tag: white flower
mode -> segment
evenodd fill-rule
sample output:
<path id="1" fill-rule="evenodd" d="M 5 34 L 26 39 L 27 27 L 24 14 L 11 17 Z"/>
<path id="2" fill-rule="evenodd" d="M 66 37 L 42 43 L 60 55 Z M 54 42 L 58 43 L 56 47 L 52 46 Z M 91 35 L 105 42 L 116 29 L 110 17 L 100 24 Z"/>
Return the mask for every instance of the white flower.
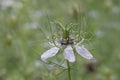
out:
<path id="1" fill-rule="evenodd" d="M 63 54 L 65 58 L 66 59 L 70 62 L 75 62 L 75 58 L 73 50 L 74 47 L 76 51 L 76 52 L 82 56 L 83 57 L 87 59 L 92 59 L 93 58 L 92 54 L 82 45 L 82 46 L 75 45 L 72 49 L 72 46 L 70 45 L 66 45 L 66 49 L 65 47 L 64 52 Z M 60 49 L 61 48 L 55 47 L 52 48 L 48 50 L 42 54 L 41 58 L 43 61 L 47 61 L 45 60 L 56 55 Z"/>

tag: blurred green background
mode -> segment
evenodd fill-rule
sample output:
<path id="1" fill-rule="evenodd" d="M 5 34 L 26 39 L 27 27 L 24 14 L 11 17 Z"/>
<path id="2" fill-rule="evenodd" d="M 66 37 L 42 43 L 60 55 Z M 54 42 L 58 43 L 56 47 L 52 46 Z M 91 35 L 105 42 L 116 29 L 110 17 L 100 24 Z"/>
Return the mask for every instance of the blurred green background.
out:
<path id="1" fill-rule="evenodd" d="M 48 42 L 47 37 L 49 37 L 50 33 L 51 33 L 50 28 L 52 21 L 57 20 L 63 23 L 63 24 L 72 23 L 79 23 L 79 27 L 83 22 L 84 26 L 84 31 L 86 32 L 86 36 L 87 42 L 86 40 L 87 47 L 93 55 L 96 60 L 96 62 L 92 64 L 88 61 L 79 56 L 77 56 L 77 60 L 75 63 L 71 63 L 71 67 L 73 68 L 72 73 L 72 79 L 75 80 L 120 80 L 120 0 L 0 0 L 0 80 L 67 80 L 67 77 L 66 70 L 61 69 L 60 67 L 53 63 L 45 63 L 40 60 L 40 56 L 45 50 L 49 49 L 47 42 Z M 95 68 L 91 71 L 89 71 L 89 66 L 92 66 L 91 65 Z"/>

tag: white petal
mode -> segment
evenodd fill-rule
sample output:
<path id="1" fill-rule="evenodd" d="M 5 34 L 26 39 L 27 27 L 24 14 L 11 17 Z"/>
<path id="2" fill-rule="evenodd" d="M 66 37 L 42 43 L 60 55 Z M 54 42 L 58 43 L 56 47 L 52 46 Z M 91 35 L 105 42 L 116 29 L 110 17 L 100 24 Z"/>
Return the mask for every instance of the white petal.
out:
<path id="1" fill-rule="evenodd" d="M 79 54 L 83 57 L 87 59 L 92 59 L 93 57 L 91 53 L 83 46 L 75 46 L 76 52 Z"/>
<path id="2" fill-rule="evenodd" d="M 71 46 L 67 46 L 64 51 L 64 53 L 65 59 L 66 59 L 70 62 L 75 62 L 75 58 L 73 50 Z"/>
<path id="3" fill-rule="evenodd" d="M 60 48 L 54 47 L 48 50 L 42 54 L 41 58 L 44 62 L 47 58 L 49 58 L 54 56 L 58 53 L 59 49 Z"/>

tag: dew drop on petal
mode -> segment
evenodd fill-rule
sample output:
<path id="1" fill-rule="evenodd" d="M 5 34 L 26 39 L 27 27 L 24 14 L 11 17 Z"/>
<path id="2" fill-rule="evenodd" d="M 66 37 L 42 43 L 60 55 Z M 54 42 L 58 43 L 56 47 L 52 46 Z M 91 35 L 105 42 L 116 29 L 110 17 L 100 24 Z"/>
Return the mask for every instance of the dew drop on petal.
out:
<path id="1" fill-rule="evenodd" d="M 71 46 L 67 46 L 64 51 L 64 55 L 65 59 L 66 59 L 70 62 L 75 62 L 75 58 L 73 50 Z"/>
<path id="2" fill-rule="evenodd" d="M 58 53 L 59 49 L 60 48 L 54 47 L 48 50 L 42 54 L 41 58 L 44 62 L 47 58 L 49 58 L 54 56 Z"/>
<path id="3" fill-rule="evenodd" d="M 82 45 L 83 46 L 75 46 L 76 52 L 82 56 L 83 57 L 87 59 L 92 59 L 93 57 L 91 53 Z"/>

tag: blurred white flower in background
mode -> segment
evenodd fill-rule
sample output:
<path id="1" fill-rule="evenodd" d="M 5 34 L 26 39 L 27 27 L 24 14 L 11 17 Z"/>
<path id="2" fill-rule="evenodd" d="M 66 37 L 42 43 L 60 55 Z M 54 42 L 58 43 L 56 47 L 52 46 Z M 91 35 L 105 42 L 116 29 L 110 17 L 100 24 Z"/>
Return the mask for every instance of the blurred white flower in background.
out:
<path id="1" fill-rule="evenodd" d="M 88 14 L 91 18 L 95 19 L 99 17 L 99 13 L 98 12 L 94 10 L 90 10 Z"/>
<path id="2" fill-rule="evenodd" d="M 97 38 L 102 38 L 104 36 L 104 32 L 100 30 L 95 30 L 95 34 Z"/>
<path id="3" fill-rule="evenodd" d="M 41 11 L 38 10 L 34 12 L 33 15 L 34 18 L 39 18 L 43 15 L 42 11 Z"/>
<path id="4" fill-rule="evenodd" d="M 112 13 L 115 14 L 119 14 L 120 13 L 120 9 L 116 6 L 113 6 L 111 10 Z"/>
<path id="5" fill-rule="evenodd" d="M 35 62 L 35 66 L 38 67 L 40 67 L 42 65 L 40 60 L 36 60 Z"/>
<path id="6" fill-rule="evenodd" d="M 39 24 L 37 22 L 33 22 L 29 23 L 29 22 L 25 24 L 25 29 L 29 30 L 30 29 L 37 29 Z"/>
<path id="7" fill-rule="evenodd" d="M 1 7 L 4 8 L 10 7 L 14 5 L 15 1 L 14 3 L 14 0 L 2 0 L 1 3 Z"/>
<path id="8" fill-rule="evenodd" d="M 0 5 L 3 10 L 9 8 L 14 8 L 19 9 L 17 8 L 22 8 L 23 4 L 20 2 L 13 0 L 2 0 L 1 2 L 0 0 Z"/>

